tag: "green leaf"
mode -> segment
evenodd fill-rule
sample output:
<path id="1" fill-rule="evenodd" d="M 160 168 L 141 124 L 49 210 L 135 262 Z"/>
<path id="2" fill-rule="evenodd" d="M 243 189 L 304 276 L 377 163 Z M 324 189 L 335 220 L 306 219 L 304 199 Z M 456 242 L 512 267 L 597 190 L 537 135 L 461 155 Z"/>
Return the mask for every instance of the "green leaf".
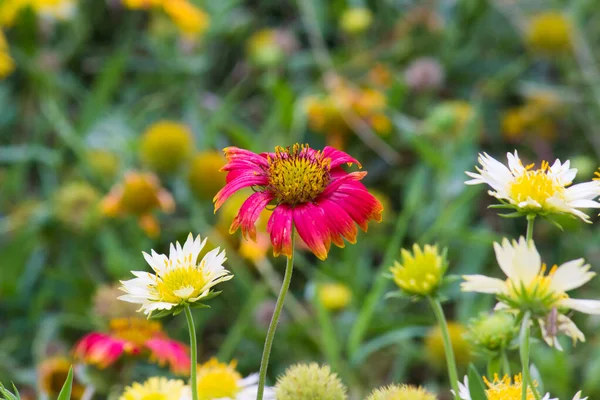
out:
<path id="1" fill-rule="evenodd" d="M 72 365 L 68 373 L 67 378 L 57 398 L 57 400 L 70 400 L 71 396 L 71 392 L 73 377 L 73 372 Z"/>
<path id="2" fill-rule="evenodd" d="M 470 364 L 468 371 L 468 381 L 469 387 L 468 387 L 471 398 L 471 400 L 486 400 L 487 398 L 485 390 L 482 379 L 473 364 Z"/>
<path id="3" fill-rule="evenodd" d="M 1 399 L 6 400 L 20 400 L 20 397 L 17 390 L 16 391 L 16 387 L 13 385 L 16 395 L 12 393 L 7 389 L 4 387 L 2 383 L 0 383 L 0 393 Z"/>

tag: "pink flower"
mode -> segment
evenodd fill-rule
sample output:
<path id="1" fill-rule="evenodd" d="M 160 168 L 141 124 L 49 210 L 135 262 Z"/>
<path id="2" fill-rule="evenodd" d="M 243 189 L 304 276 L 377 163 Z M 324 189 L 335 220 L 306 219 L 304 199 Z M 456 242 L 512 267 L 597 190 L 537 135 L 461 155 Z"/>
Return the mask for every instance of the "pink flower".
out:
<path id="1" fill-rule="evenodd" d="M 214 197 L 216 212 L 234 192 L 246 187 L 253 187 L 255 191 L 242 205 L 230 228 L 231 234 L 240 228 L 244 237 L 256 238 L 255 224 L 262 210 L 270 203 L 274 203 L 274 210 L 269 220 L 267 228 L 276 256 L 282 253 L 289 257 L 292 255 L 292 234 L 294 229 L 314 254 L 321 260 L 326 259 L 332 242 L 339 247 L 344 247 L 344 238 L 351 243 L 356 243 L 357 230 L 355 222 L 366 232 L 370 220 L 381 221 L 382 204 L 359 182 L 367 172 L 347 172 L 342 168 L 343 164 L 351 165 L 355 163 L 361 167 L 359 162 L 344 152 L 328 147 L 319 152 L 306 145 L 296 144 L 289 148 L 276 147 L 274 153 L 256 153 L 235 147 L 230 147 L 223 149 L 228 162 L 221 170 L 227 172 L 226 184 Z"/>
<path id="2" fill-rule="evenodd" d="M 168 338 L 162 330 L 160 323 L 139 318 L 119 318 L 110 321 L 111 333 L 93 332 L 85 336 L 74 346 L 74 357 L 81 360 L 85 363 L 95 365 L 101 368 L 105 368 L 113 364 L 123 355 L 137 356 L 148 355 L 151 360 L 155 361 L 160 365 L 168 364 L 172 372 L 178 374 L 188 374 L 190 366 L 190 359 L 188 355 L 188 349 L 186 345 L 177 341 Z"/>

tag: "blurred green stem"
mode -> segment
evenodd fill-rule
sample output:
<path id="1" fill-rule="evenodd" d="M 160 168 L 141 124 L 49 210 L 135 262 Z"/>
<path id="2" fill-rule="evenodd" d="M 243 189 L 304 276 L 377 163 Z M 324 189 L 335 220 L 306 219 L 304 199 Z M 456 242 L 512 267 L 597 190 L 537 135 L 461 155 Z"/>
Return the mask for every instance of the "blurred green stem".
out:
<path id="1" fill-rule="evenodd" d="M 502 361 L 503 375 L 507 375 L 511 376 L 510 362 L 509 362 L 507 354 L 505 349 L 503 349 L 502 352 L 501 357 Z"/>
<path id="2" fill-rule="evenodd" d="M 528 215 L 527 216 L 527 225 L 526 238 L 527 242 L 529 242 L 533 240 L 533 234 L 534 222 L 536 217 L 534 214 L 530 214 Z"/>
<path id="3" fill-rule="evenodd" d="M 439 300 L 428 295 L 428 298 L 441 330 L 445 353 L 446 359 L 450 382 L 450 384 L 454 392 L 454 396 L 455 400 L 459 400 L 458 393 L 459 393 L 458 382 L 458 375 L 454 353 L 448 328 L 447 324 L 441 304 Z"/>
<path id="4" fill-rule="evenodd" d="M 188 326 L 190 338 L 191 357 L 190 368 L 191 371 L 190 376 L 190 383 L 192 394 L 192 400 L 198 400 L 197 384 L 197 380 L 196 376 L 197 370 L 196 366 L 197 362 L 197 341 L 196 336 L 195 327 L 192 315 L 189 305 L 185 305 L 184 309 Z"/>
<path id="5" fill-rule="evenodd" d="M 257 400 L 262 400 L 263 398 L 264 391 L 270 354 L 276 330 L 287 292 L 289 288 L 292 276 L 295 246 L 294 230 L 292 228 L 291 237 L 291 241 L 292 255 L 287 260 L 285 273 L 283 281 L 272 318 L 268 329 L 261 361 L 257 395 Z"/>
<path id="6" fill-rule="evenodd" d="M 540 397 L 535 388 L 531 383 L 531 378 L 529 368 L 529 360 L 530 318 L 530 313 L 526 312 L 522 322 L 519 341 L 520 341 L 520 355 L 522 367 L 522 385 L 521 400 L 527 400 L 527 389 L 530 384 L 531 388 L 536 400 L 540 400 Z"/>

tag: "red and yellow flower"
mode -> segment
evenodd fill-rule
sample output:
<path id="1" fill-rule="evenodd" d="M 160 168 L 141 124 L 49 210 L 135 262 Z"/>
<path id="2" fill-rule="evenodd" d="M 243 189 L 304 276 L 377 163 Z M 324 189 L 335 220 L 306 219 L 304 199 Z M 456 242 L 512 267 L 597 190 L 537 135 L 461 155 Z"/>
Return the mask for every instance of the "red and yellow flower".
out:
<path id="1" fill-rule="evenodd" d="M 216 212 L 232 194 L 245 187 L 252 187 L 255 191 L 242 205 L 230 228 L 231 234 L 240 228 L 244 237 L 256 238 L 255 224 L 262 210 L 271 203 L 275 205 L 267 227 L 275 255 L 284 254 L 289 258 L 292 254 L 292 237 L 294 229 L 313 253 L 322 260 L 326 259 L 332 242 L 339 247 L 345 247 L 344 239 L 355 244 L 358 230 L 355 223 L 366 231 L 370 220 L 380 221 L 383 208 L 378 200 L 360 182 L 367 172 L 347 172 L 342 168 L 343 164 L 362 166 L 359 162 L 346 153 L 327 146 L 321 151 L 314 150 L 307 145 L 296 144 L 288 148 L 276 147 L 275 152 L 257 154 L 234 146 L 224 149 L 228 162 L 222 170 L 227 172 L 226 184 L 214 198 Z"/>

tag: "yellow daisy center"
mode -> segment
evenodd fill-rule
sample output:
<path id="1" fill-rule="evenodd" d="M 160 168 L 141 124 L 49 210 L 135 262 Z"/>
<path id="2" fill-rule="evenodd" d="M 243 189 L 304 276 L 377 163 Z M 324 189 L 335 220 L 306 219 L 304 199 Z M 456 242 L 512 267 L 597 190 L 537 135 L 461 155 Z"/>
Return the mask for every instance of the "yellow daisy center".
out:
<path id="1" fill-rule="evenodd" d="M 537 276 L 527 285 L 519 281 L 515 281 L 508 279 L 506 282 L 508 289 L 507 302 L 517 308 L 526 309 L 538 314 L 546 314 L 562 299 L 568 297 L 567 293 L 554 291 L 550 286 L 553 279 L 553 276 L 557 269 L 556 264 L 552 267 L 548 275 L 544 274 L 547 268 L 544 263 L 541 269 Z"/>
<path id="2" fill-rule="evenodd" d="M 511 382 L 511 378 L 506 374 L 501 380 L 496 373 L 492 382 L 490 382 L 485 376 L 483 379 L 488 388 L 486 392 L 488 400 L 520 400 L 522 393 L 522 379 L 520 374 L 516 375 L 513 382 Z M 526 400 L 535 400 L 535 397 L 531 387 L 528 386 Z M 534 381 L 532 385 L 537 386 L 537 382 Z"/>
<path id="3" fill-rule="evenodd" d="M 134 383 L 125 389 L 119 400 L 178 400 L 180 399 L 185 386 L 183 381 L 179 380 L 172 380 L 162 377 L 153 377 L 142 383 Z"/>
<path id="4" fill-rule="evenodd" d="M 236 370 L 236 362 L 234 361 L 228 364 L 222 363 L 213 358 L 207 362 L 198 366 L 197 373 L 197 383 L 199 400 L 210 400 L 220 398 L 235 398 L 240 389 L 238 382 L 243 378 Z"/>
<path id="5" fill-rule="evenodd" d="M 158 334 L 162 333 L 162 325 L 158 322 L 140 318 L 118 318 L 110 320 L 109 324 L 112 335 L 119 338 L 140 346 Z"/>
<path id="6" fill-rule="evenodd" d="M 320 151 L 313 152 L 307 145 L 296 144 L 289 148 L 275 147 L 275 155 L 268 158 L 269 189 L 275 194 L 278 201 L 292 205 L 312 201 L 324 190 L 330 181 L 330 159 L 323 156 Z"/>
<path id="7" fill-rule="evenodd" d="M 191 298 L 198 297 L 201 293 L 208 281 L 206 274 L 202 266 L 198 267 L 191 265 L 180 267 L 170 267 L 167 272 L 156 278 L 156 284 L 155 288 L 161 301 L 172 303 L 180 303 Z"/>
<path id="8" fill-rule="evenodd" d="M 549 165 L 545 160 L 540 169 L 532 170 L 533 165 L 526 166 L 527 170 L 520 176 L 515 179 L 512 183 L 509 190 L 510 197 L 519 202 L 526 201 L 530 199 L 535 201 L 544 207 L 548 199 L 558 194 L 561 195 L 565 188 L 554 178 L 548 174 Z"/>

